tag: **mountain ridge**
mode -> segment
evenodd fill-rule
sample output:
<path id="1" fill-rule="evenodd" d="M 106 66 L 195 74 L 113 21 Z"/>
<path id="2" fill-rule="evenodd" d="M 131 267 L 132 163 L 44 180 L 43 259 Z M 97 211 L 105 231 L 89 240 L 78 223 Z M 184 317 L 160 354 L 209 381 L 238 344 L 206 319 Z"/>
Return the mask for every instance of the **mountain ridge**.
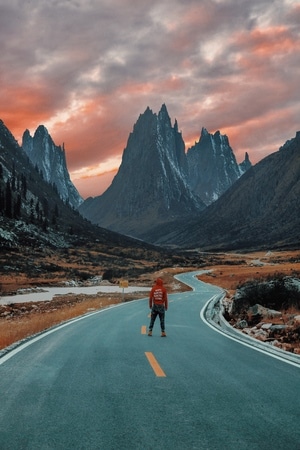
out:
<path id="1" fill-rule="evenodd" d="M 25 130 L 22 139 L 22 147 L 28 156 L 34 166 L 37 166 L 46 181 L 55 186 L 62 200 L 67 201 L 72 207 L 77 208 L 83 201 L 83 200 L 71 180 L 67 167 L 66 156 L 64 146 L 57 146 L 48 132 L 45 126 L 39 125 L 35 132 L 33 138 L 30 134 L 29 130 Z"/>
<path id="2" fill-rule="evenodd" d="M 300 202 L 300 134 L 299 130 L 294 138 L 289 140 L 277 151 L 269 155 L 252 167 L 214 203 L 209 206 L 194 220 L 188 224 L 176 222 L 171 231 L 165 228 L 158 233 L 153 230 L 152 236 L 144 236 L 150 241 L 159 245 L 168 245 L 183 248 L 200 248 L 208 251 L 213 250 L 255 249 L 300 247 Z"/>
<path id="3" fill-rule="evenodd" d="M 300 131 L 277 150 L 252 167 L 247 153 L 244 162 L 237 166 L 242 173 L 241 165 L 245 164 L 248 168 L 217 200 L 207 206 L 191 190 L 187 180 L 190 174 L 182 136 L 176 119 L 173 127 L 165 104 L 157 114 L 148 108 L 139 118 L 129 136 L 120 168 L 112 184 L 106 191 L 120 197 L 100 196 L 105 199 L 97 213 L 110 220 L 119 215 L 115 233 L 111 234 L 108 227 L 96 227 L 84 219 L 65 201 L 58 196 L 57 189 L 45 180 L 41 170 L 34 166 L 27 154 L 0 120 L 0 208 L 10 220 L 0 218 L 0 246 L 6 240 L 8 246 L 12 238 L 6 236 L 7 221 L 17 226 L 8 226 L 14 233 L 26 235 L 24 228 L 20 231 L 17 223 L 21 210 L 27 221 L 35 225 L 45 232 L 26 237 L 28 243 L 42 237 L 53 245 L 67 245 L 61 233 L 87 233 L 91 236 L 99 235 L 105 239 L 116 239 L 122 242 L 122 235 L 132 236 L 152 245 L 182 249 L 198 248 L 206 251 L 242 249 L 250 249 L 299 246 L 299 221 Z M 222 136 L 219 131 L 212 135 L 203 129 L 206 138 L 213 142 L 212 146 L 217 155 L 217 141 L 221 142 L 220 150 L 232 153 L 227 136 Z M 94 198 L 84 201 L 94 209 Z M 56 243 L 50 228 L 60 236 Z M 39 131 L 45 136 L 45 129 L 42 125 Z M 64 147 L 59 150 L 65 156 Z M 125 221 L 127 228 L 123 233 Z"/>
<path id="4" fill-rule="evenodd" d="M 200 197 L 207 206 L 216 200 L 245 172 L 252 166 L 247 153 L 244 161 L 240 164 L 237 163 L 234 153 L 229 143 L 227 135 L 222 135 L 219 130 L 212 134 L 208 132 L 205 128 L 202 128 L 200 138 L 198 142 L 187 150 L 187 158 L 189 169 L 190 186 L 193 192 Z"/>
<path id="5" fill-rule="evenodd" d="M 87 199 L 79 207 L 80 213 L 92 222 L 109 229 L 142 239 L 149 230 L 159 224 L 169 223 L 183 216 L 188 220 L 194 217 L 212 201 L 223 193 L 246 170 L 251 166 L 249 159 L 242 169 L 238 165 L 228 140 L 227 136 L 223 136 L 217 131 L 213 137 L 204 128 L 199 143 L 185 153 L 185 144 L 176 119 L 173 127 L 165 103 L 157 115 L 149 107 L 140 115 L 128 137 L 127 144 L 124 150 L 121 164 L 117 173 L 111 184 L 102 195 Z M 199 189 L 200 179 L 205 177 L 207 166 L 210 170 L 210 178 L 209 183 L 203 183 Z M 210 141 L 208 151 L 203 143 L 206 140 Z M 208 160 L 207 165 L 203 164 L 204 159 Z M 216 165 L 219 171 L 213 170 Z M 213 157 L 207 157 L 213 152 Z"/>
<path id="6" fill-rule="evenodd" d="M 93 244 L 106 256 L 101 257 L 103 261 L 110 261 L 111 266 L 117 265 L 122 267 L 128 255 L 132 258 L 133 251 L 142 258 L 153 252 L 156 256 L 160 254 L 169 255 L 169 253 L 148 243 L 136 240 L 94 225 L 82 217 L 69 203 L 62 200 L 57 190 L 53 185 L 47 182 L 41 174 L 39 169 L 33 165 L 26 153 L 13 136 L 2 120 L 0 120 L 0 250 L 8 255 L 14 251 L 20 252 L 24 251 L 30 256 L 30 248 L 42 253 L 46 248 L 51 252 L 59 249 L 78 248 Z M 125 274 L 127 269 L 122 269 Z M 31 261 L 31 265 L 35 263 Z"/>
<path id="7" fill-rule="evenodd" d="M 138 238 L 142 227 L 149 227 L 153 223 L 165 222 L 183 214 L 190 216 L 195 214 L 206 206 L 191 191 L 187 182 L 188 168 L 184 148 L 184 144 L 181 134 L 178 130 L 177 122 L 172 126 L 166 107 L 164 104 L 157 115 L 148 107 L 144 113 L 140 115 L 131 132 L 124 150 L 120 167 L 112 183 L 104 193 L 100 196 L 89 199 L 79 206 L 79 211 L 92 222 L 116 231 L 132 235 Z"/>

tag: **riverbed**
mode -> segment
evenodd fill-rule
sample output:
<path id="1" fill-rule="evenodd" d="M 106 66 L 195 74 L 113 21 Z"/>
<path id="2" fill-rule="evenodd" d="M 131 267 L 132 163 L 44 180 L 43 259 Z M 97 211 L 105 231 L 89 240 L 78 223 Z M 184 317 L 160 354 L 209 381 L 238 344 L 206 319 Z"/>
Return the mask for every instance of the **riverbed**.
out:
<path id="1" fill-rule="evenodd" d="M 138 286 L 119 287 L 119 285 L 95 285 L 91 286 L 78 286 L 56 287 L 51 287 L 35 288 L 29 292 L 25 290 L 21 293 L 14 295 L 0 297 L 0 305 L 8 305 L 14 303 L 19 303 L 43 301 L 50 301 L 57 295 L 79 294 L 94 295 L 100 293 L 120 293 L 120 295 L 126 295 L 126 293 L 141 292 L 149 292 L 151 288 Z"/>

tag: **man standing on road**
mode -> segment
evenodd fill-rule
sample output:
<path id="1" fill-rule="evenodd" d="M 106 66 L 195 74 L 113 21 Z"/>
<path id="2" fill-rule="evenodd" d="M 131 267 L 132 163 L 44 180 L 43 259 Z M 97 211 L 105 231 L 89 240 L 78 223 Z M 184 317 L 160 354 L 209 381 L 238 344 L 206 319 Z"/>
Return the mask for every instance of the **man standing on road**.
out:
<path id="1" fill-rule="evenodd" d="M 158 278 L 155 285 L 152 288 L 149 297 L 149 306 L 151 310 L 151 318 L 149 328 L 148 336 L 152 336 L 152 330 L 157 316 L 158 314 L 160 319 L 161 333 L 161 337 L 166 337 L 165 328 L 165 312 L 168 308 L 168 300 L 166 288 L 163 285 L 162 279 Z"/>

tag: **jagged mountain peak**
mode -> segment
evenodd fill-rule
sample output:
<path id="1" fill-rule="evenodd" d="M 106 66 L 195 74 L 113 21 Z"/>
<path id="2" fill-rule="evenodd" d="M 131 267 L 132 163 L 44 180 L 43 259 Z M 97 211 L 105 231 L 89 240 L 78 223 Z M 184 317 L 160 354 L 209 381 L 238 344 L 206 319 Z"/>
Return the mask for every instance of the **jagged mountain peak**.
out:
<path id="1" fill-rule="evenodd" d="M 49 135 L 49 133 L 47 129 L 44 125 L 40 124 L 37 128 L 34 134 L 37 135 L 41 134 L 45 135 Z"/>
<path id="2" fill-rule="evenodd" d="M 300 210 L 299 198 L 300 194 L 300 132 L 296 132 L 296 137 L 286 142 L 279 150 L 269 155 L 250 168 L 230 189 L 215 202 L 206 208 L 194 222 L 177 224 L 177 229 L 173 231 L 174 227 L 168 227 L 172 231 L 166 230 L 164 241 L 158 239 L 157 244 L 177 245 L 192 248 L 198 247 L 204 250 L 262 249 L 281 248 L 299 248 Z"/>
<path id="3" fill-rule="evenodd" d="M 184 143 L 177 123 L 172 127 L 170 117 L 164 104 L 157 115 L 148 108 L 139 117 L 130 134 L 122 158 L 122 162 L 118 172 L 109 188 L 100 196 L 86 202 L 79 208 L 83 215 L 93 222 L 116 231 L 142 238 L 144 232 L 157 223 L 167 221 L 176 216 L 187 215 L 193 215 L 204 206 L 190 190 L 187 179 L 188 174 Z"/>
<path id="4" fill-rule="evenodd" d="M 64 145 L 56 145 L 53 140 L 47 128 L 43 125 L 39 125 L 36 130 L 34 134 L 33 138 L 42 142 L 44 141 L 47 144 L 43 144 L 50 146 L 50 147 L 53 151 L 62 152 L 64 155 L 65 153 Z"/>
<path id="5" fill-rule="evenodd" d="M 299 148 L 300 140 L 300 131 L 297 131 L 295 136 L 296 137 L 286 141 L 284 145 L 282 145 L 279 149 L 279 151 L 285 151 L 285 150 L 290 148 L 291 144 L 293 146 L 298 146 Z"/>
<path id="6" fill-rule="evenodd" d="M 196 144 L 204 140 L 209 140 L 212 142 L 216 142 L 225 145 L 229 146 L 229 140 L 227 135 L 225 134 L 221 134 L 220 130 L 215 131 L 215 133 L 210 133 L 204 126 L 201 131 L 200 137 L 198 142 L 194 143 Z"/>
<path id="7" fill-rule="evenodd" d="M 243 162 L 239 164 L 239 168 L 242 176 L 242 174 L 243 174 L 252 167 L 252 164 L 250 160 L 248 152 L 245 152 L 245 157 Z"/>
<path id="8" fill-rule="evenodd" d="M 139 238 L 149 235 L 148 231 L 158 223 L 166 222 L 172 218 L 184 216 L 189 217 L 197 213 L 222 195 L 242 174 L 248 167 L 246 163 L 244 170 L 238 165 L 226 135 L 222 135 L 220 131 L 211 134 L 203 126 L 199 141 L 185 153 L 185 145 L 176 118 L 173 126 L 166 106 L 164 103 L 157 114 L 152 111 L 149 106 L 138 118 L 129 137 L 123 153 L 121 166 L 111 185 L 102 195 L 93 199 L 89 199 L 81 205 L 80 212 L 91 221 L 100 225 L 122 233 L 131 234 Z"/>
<path id="9" fill-rule="evenodd" d="M 77 208 L 83 200 L 75 187 L 71 181 L 67 166 L 64 146 L 57 146 L 54 142 L 47 129 L 44 125 L 39 125 L 32 138 L 29 131 L 27 130 L 23 133 L 22 146 L 30 159 L 33 165 L 37 166 L 43 175 L 44 179 L 49 183 L 55 185 L 61 198 L 65 201 L 69 202 L 74 208 Z"/>
<path id="10" fill-rule="evenodd" d="M 171 123 L 170 117 L 166 106 L 164 103 L 161 107 L 161 108 L 158 114 L 159 119 L 164 120 L 166 120 L 170 122 Z"/>
<path id="11" fill-rule="evenodd" d="M 207 206 L 216 200 L 244 173 L 249 167 L 249 162 L 240 167 L 237 163 L 234 153 L 229 143 L 229 138 L 218 130 L 213 134 L 209 133 L 206 128 L 202 127 L 201 133 L 199 141 L 187 151 L 187 157 L 189 169 L 189 177 L 190 185 L 194 193 L 198 195 Z"/>
<path id="12" fill-rule="evenodd" d="M 200 137 L 200 141 L 201 139 L 202 138 L 209 135 L 209 134 L 208 130 L 204 127 L 202 127 Z"/>

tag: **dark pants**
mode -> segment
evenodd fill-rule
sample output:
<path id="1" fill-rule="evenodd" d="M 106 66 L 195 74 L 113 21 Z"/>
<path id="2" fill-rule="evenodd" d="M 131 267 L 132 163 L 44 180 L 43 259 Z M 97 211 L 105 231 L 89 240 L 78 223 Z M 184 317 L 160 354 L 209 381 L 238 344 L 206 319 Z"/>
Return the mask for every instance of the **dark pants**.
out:
<path id="1" fill-rule="evenodd" d="M 149 328 L 149 330 L 152 330 L 156 319 L 157 315 L 159 315 L 161 330 L 161 331 L 165 331 L 165 307 L 160 305 L 156 305 L 154 304 L 151 311 L 151 318 Z"/>

